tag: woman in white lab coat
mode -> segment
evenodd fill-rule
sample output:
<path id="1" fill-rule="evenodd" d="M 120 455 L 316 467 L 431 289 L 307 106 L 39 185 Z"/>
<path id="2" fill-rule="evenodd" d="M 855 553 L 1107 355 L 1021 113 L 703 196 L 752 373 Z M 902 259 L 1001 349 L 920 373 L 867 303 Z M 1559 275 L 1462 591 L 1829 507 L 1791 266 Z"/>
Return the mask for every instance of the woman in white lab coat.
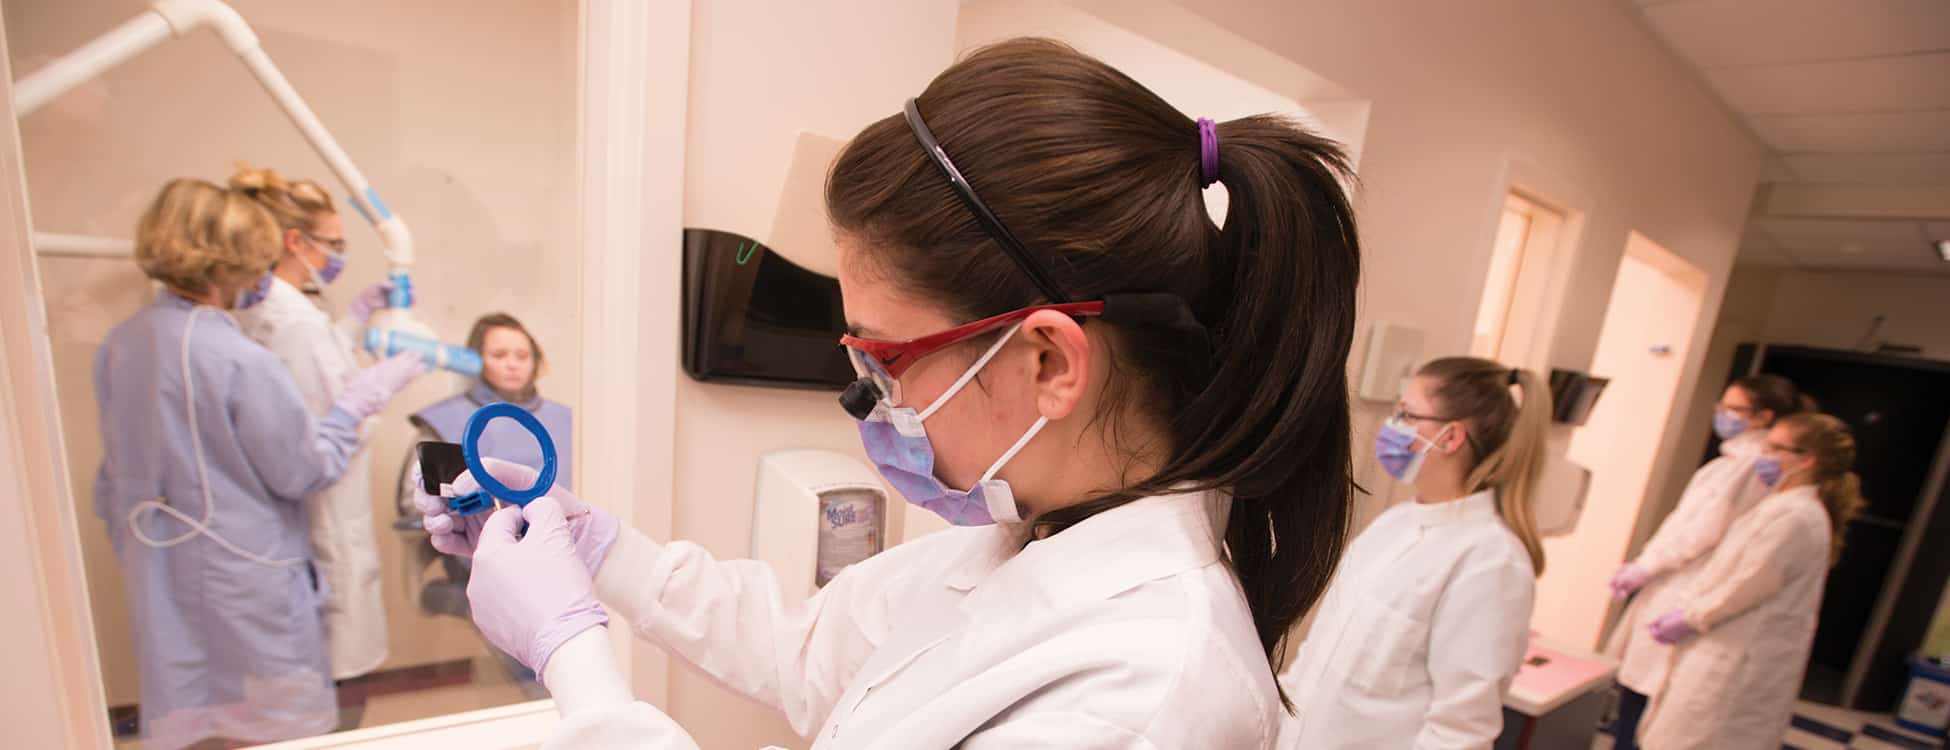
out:
<path id="1" fill-rule="evenodd" d="M 1276 116 L 1197 122 L 1115 69 L 1054 42 L 1018 39 L 978 50 L 946 70 L 905 110 L 866 127 L 831 167 L 825 201 L 836 232 L 849 353 L 861 377 L 840 400 L 859 425 L 866 453 L 899 495 L 959 527 L 913 540 L 846 569 L 808 600 L 784 598 L 773 571 L 754 561 L 720 561 L 698 544 L 653 541 L 563 491 L 477 524 L 440 514 L 439 498 L 422 498 L 438 546 L 475 556 L 469 595 L 476 621 L 491 640 L 539 669 L 564 717 L 547 747 L 694 748 L 694 740 L 653 706 L 633 702 L 608 649 L 600 598 L 633 630 L 740 693 L 778 710 L 818 748 L 1265 748 L 1274 744 L 1283 702 L 1271 672 L 1286 633 L 1322 591 L 1343 545 L 1351 494 L 1346 362 L 1352 335 L 1358 251 L 1353 214 L 1341 186 L 1347 163 L 1336 145 Z M 1230 198 L 1223 230 L 1206 214 L 1202 188 L 1223 180 Z M 533 472 L 498 462 L 488 470 L 518 488 Z"/>
<path id="2" fill-rule="evenodd" d="M 240 165 L 229 186 L 264 207 L 280 225 L 282 252 L 272 269 L 273 282 L 263 303 L 237 314 L 246 335 L 276 354 L 291 374 L 311 412 L 325 416 L 358 366 L 354 345 L 368 317 L 383 304 L 389 285 L 383 281 L 368 287 L 347 304 L 348 314 L 336 324 L 306 292 L 316 295 L 338 278 L 346 262 L 346 243 L 340 218 L 327 191 L 307 180 L 287 180 L 270 170 Z M 334 679 L 349 679 L 375 670 L 388 656 L 388 640 L 374 527 L 371 454 L 363 448 L 353 455 L 342 477 L 305 500 L 305 509 L 313 562 L 326 595 L 322 613 Z"/>
<path id="3" fill-rule="evenodd" d="M 1622 662 L 1617 678 L 1620 696 L 1618 716 L 1612 727 L 1617 750 L 1633 750 L 1636 744 L 1636 730 L 1648 700 L 1663 679 L 1668 649 L 1653 641 L 1645 625 L 1675 604 L 1669 598 L 1702 559 L 1719 543 L 1731 525 L 1767 495 L 1767 488 L 1755 479 L 1753 467 L 1761 456 L 1768 432 L 1778 419 L 1813 409 L 1812 402 L 1787 379 L 1778 375 L 1763 374 L 1738 378 L 1727 386 L 1713 415 L 1713 430 L 1721 439 L 1719 456 L 1697 469 L 1675 506 L 1635 559 L 1621 566 L 1610 582 L 1611 594 L 1620 599 L 1636 594 L 1607 641 L 1608 654 Z"/>
<path id="4" fill-rule="evenodd" d="M 1542 468 L 1551 394 L 1536 374 L 1482 359 L 1457 357 L 1432 360 L 1404 384 L 1401 401 L 1376 438 L 1376 457 L 1391 477 L 1414 484 L 1415 498 L 1387 509 L 1354 540 L 1297 656 L 1281 678 L 1297 709 L 1281 732 L 1282 749 L 1436 750 L 1490 748 L 1502 728 L 1502 698 L 1527 651 L 1535 578 L 1545 567 L 1532 504 Z"/>
<path id="5" fill-rule="evenodd" d="M 1833 416 L 1805 413 L 1782 419 L 1770 430 L 1754 471 L 1771 493 L 1735 522 L 1702 562 L 1698 572 L 1676 584 L 1671 608 L 1661 610 L 1645 628 L 1660 650 L 1661 669 L 1640 729 L 1640 745 L 1651 750 L 1753 750 L 1777 748 L 1789 723 L 1810 654 L 1828 570 L 1840 557 L 1846 524 L 1864 505 L 1857 476 L 1851 472 L 1856 448 L 1848 426 Z"/>

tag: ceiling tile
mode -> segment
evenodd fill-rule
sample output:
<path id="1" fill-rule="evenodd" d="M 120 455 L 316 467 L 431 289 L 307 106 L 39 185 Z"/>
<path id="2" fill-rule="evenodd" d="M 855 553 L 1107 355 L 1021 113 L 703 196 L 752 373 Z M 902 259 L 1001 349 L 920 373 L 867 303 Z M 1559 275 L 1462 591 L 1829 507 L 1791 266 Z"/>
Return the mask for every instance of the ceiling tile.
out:
<path id="1" fill-rule="evenodd" d="M 1950 2 L 1933 0 L 1697 0 L 1690 2 L 1644 3 L 1641 8 L 1650 25 L 1678 52 L 1703 68 L 1743 65 L 1844 59 L 1950 49 Z"/>
<path id="2" fill-rule="evenodd" d="M 1865 153 L 1950 152 L 1950 110 L 1943 111 L 1839 115 L 1780 115 L 1748 118 L 1749 124 L 1767 145 L 1780 152 Z"/>
<path id="3" fill-rule="evenodd" d="M 1950 52 L 1825 62 L 1710 69 L 1705 72 L 1709 82 L 1733 110 L 1748 115 L 1881 112 L 1929 110 L 1950 110 Z"/>
<path id="4" fill-rule="evenodd" d="M 1794 182 L 1889 185 L 1950 185 L 1950 152 L 1937 153 L 1869 154 L 1784 154 L 1779 157 Z"/>

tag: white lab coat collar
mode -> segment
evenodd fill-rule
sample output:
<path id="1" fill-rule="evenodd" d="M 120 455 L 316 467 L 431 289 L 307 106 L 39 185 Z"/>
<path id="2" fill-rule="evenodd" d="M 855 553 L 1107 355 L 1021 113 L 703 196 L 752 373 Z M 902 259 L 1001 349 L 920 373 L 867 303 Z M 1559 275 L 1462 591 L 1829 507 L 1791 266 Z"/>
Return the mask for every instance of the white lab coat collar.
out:
<path id="1" fill-rule="evenodd" d="M 1722 456 L 1746 457 L 1752 457 L 1760 455 L 1765 449 L 1767 430 L 1750 430 L 1720 443 L 1719 451 Z"/>
<path id="2" fill-rule="evenodd" d="M 1219 559 L 1231 499 L 1222 493 L 1194 493 L 1144 498 L 1098 514 L 1046 539 L 1033 541 L 1018 552 L 1013 549 L 1019 537 L 1009 529 L 994 526 L 986 543 L 974 544 L 951 568 L 943 583 L 951 588 L 972 593 L 962 602 L 965 611 L 992 597 L 1018 602 L 1070 603 L 1105 599 L 1146 582 L 1202 567 Z"/>
<path id="3" fill-rule="evenodd" d="M 261 319 L 304 317 L 317 317 L 329 323 L 329 316 L 301 290 L 280 277 L 274 277 L 264 300 L 257 305 L 237 312 L 244 320 L 253 321 Z"/>
<path id="4" fill-rule="evenodd" d="M 1493 487 L 1458 499 L 1432 504 L 1410 501 L 1402 511 L 1410 514 L 1420 529 L 1457 523 L 1489 517 L 1493 519 L 1497 515 L 1495 491 Z"/>

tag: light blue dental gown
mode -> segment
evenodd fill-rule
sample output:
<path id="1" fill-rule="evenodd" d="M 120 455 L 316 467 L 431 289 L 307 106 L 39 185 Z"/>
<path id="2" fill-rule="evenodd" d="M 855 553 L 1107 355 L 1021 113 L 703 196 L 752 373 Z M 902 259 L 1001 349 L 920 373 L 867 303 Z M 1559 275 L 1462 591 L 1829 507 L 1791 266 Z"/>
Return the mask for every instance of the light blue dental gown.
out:
<path id="1" fill-rule="evenodd" d="M 113 329 L 95 355 L 94 372 L 104 456 L 94 487 L 95 510 L 108 523 L 133 621 L 141 689 L 140 717 L 145 748 L 174 749 L 211 737 L 266 741 L 330 732 L 337 725 L 337 706 L 320 619 L 321 594 L 311 568 L 302 500 L 337 479 L 357 445 L 356 421 L 342 410 L 314 419 L 280 360 L 244 335 L 229 315 L 162 291 L 155 301 Z M 144 501 L 159 500 L 192 519 L 205 519 L 205 496 L 187 416 L 183 338 L 195 309 L 188 353 L 196 422 L 209 483 L 208 529 L 260 561 L 249 560 L 173 516 L 151 509 L 131 515 Z M 131 534 L 131 522 L 158 544 L 192 533 L 174 546 L 154 547 Z M 296 558 L 296 564 L 265 564 Z"/>

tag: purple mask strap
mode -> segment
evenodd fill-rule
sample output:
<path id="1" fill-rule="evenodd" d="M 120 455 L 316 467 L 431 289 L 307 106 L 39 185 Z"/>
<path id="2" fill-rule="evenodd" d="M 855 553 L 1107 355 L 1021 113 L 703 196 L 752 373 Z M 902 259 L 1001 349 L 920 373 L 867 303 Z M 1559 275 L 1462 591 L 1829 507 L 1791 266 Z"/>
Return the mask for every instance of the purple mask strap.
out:
<path id="1" fill-rule="evenodd" d="M 1219 180 L 1218 138 L 1215 121 L 1201 117 L 1198 121 L 1200 148 L 1201 187 L 1208 187 Z"/>

